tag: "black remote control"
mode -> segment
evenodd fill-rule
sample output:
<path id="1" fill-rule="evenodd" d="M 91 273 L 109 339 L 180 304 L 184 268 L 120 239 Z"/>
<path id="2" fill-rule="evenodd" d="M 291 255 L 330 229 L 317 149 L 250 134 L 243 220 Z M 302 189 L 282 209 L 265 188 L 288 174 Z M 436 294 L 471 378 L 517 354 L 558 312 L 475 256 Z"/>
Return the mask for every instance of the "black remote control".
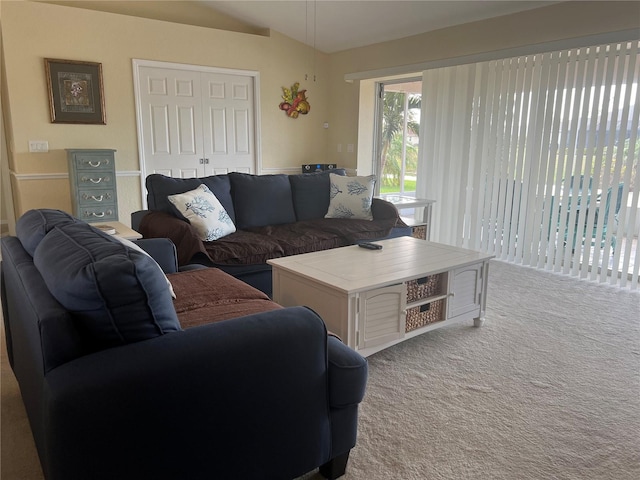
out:
<path id="1" fill-rule="evenodd" d="M 374 250 L 379 250 L 383 248 L 383 246 L 382 245 L 369 242 L 362 242 L 357 244 L 359 245 L 357 246 L 364 248 Z"/>

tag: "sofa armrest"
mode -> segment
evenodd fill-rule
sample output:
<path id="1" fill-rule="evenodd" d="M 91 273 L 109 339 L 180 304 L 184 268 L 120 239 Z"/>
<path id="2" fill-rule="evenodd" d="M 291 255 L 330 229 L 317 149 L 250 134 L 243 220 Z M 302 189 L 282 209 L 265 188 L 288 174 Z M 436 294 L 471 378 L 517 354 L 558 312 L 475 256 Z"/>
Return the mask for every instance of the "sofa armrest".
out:
<path id="1" fill-rule="evenodd" d="M 131 213 L 131 228 L 136 231 L 139 231 L 139 226 L 141 222 L 143 217 L 148 213 L 149 213 L 149 210 L 140 210 Z"/>
<path id="2" fill-rule="evenodd" d="M 292 478 L 330 460 L 331 428 L 329 414 L 326 328 L 321 318 L 305 307 L 292 307 L 201 326 L 81 357 L 50 371 L 45 380 L 45 396 L 47 479 L 81 479 L 258 478 L 257 469 L 276 468 L 281 478 Z"/>
<path id="3" fill-rule="evenodd" d="M 395 205 L 387 201 L 380 198 L 372 198 L 372 209 L 373 219 L 377 221 L 383 220 L 392 221 L 393 226 L 398 221 L 400 217 L 399 212 Z"/>
<path id="4" fill-rule="evenodd" d="M 175 245 L 177 252 L 178 265 L 182 266 L 188 264 L 195 254 L 202 253 L 208 257 L 206 250 L 196 231 L 191 224 L 168 213 L 160 211 L 151 210 L 141 219 L 138 231 L 142 234 L 144 238 L 169 238 Z"/>
<path id="5" fill-rule="evenodd" d="M 178 269 L 175 244 L 170 239 L 166 238 L 150 238 L 148 239 L 140 239 L 132 241 L 136 244 L 151 256 L 159 265 L 165 274 L 170 273 L 176 273 Z"/>
<path id="6" fill-rule="evenodd" d="M 364 397 L 368 372 L 368 365 L 367 360 L 358 353 L 340 341 L 337 337 L 329 336 L 328 342 L 329 379 L 330 406 L 340 408 L 355 405 L 361 402 Z"/>

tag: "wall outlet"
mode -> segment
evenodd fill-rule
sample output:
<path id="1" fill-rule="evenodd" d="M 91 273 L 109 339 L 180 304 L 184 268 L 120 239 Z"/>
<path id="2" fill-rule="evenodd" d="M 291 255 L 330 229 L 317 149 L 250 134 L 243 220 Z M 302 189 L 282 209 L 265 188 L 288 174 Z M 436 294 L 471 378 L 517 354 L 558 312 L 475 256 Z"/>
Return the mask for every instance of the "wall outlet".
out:
<path id="1" fill-rule="evenodd" d="M 338 144 L 337 147 L 337 152 L 340 153 L 342 152 L 342 144 Z"/>
<path id="2" fill-rule="evenodd" d="M 29 141 L 29 152 L 36 153 L 45 153 L 49 151 L 49 148 L 48 141 L 44 141 L 40 140 L 42 141 Z"/>
<path id="3" fill-rule="evenodd" d="M 348 144 L 347 147 L 347 152 L 349 153 L 353 153 L 354 151 L 354 144 Z"/>

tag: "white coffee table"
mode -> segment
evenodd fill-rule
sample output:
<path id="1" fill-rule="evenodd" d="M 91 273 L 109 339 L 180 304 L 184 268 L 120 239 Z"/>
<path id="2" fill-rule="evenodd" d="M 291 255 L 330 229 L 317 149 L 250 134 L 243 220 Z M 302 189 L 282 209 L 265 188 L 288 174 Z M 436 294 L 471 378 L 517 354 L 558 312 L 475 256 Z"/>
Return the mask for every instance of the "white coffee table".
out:
<path id="1" fill-rule="evenodd" d="M 464 320 L 474 320 L 474 325 L 480 326 L 484 320 L 489 260 L 494 256 L 473 251 L 409 237 L 401 237 L 377 242 L 383 246 L 383 250 L 369 250 L 356 246 L 351 246 L 269 260 L 273 270 L 273 300 L 284 306 L 306 305 L 315 310 L 324 320 L 328 329 L 340 336 L 344 342 L 366 356 L 424 332 Z M 420 297 L 421 285 L 428 287 L 425 294 Z"/>

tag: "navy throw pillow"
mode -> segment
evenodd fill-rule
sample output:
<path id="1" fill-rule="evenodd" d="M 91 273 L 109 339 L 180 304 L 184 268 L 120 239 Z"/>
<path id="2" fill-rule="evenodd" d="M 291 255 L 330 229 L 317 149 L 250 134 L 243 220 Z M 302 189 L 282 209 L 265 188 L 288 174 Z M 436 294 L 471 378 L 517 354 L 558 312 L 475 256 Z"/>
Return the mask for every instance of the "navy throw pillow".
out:
<path id="1" fill-rule="evenodd" d="M 84 335 L 93 351 L 148 339 L 167 333 L 181 330 L 165 277 L 154 261 L 145 254 L 130 248 L 83 222 L 61 225 L 52 229 L 36 248 L 34 262 L 52 295 L 73 315 L 78 328 Z"/>
<path id="2" fill-rule="evenodd" d="M 196 189 L 201 184 L 205 184 L 220 202 L 233 222 L 235 223 L 235 216 L 234 207 L 231 195 L 231 187 L 228 175 L 216 175 L 199 178 L 179 178 L 169 177 L 159 174 L 150 174 L 146 179 L 148 209 L 161 211 L 184 218 L 176 209 L 172 203 L 167 199 L 169 195 L 181 194 Z"/>
<path id="3" fill-rule="evenodd" d="M 36 209 L 28 211 L 21 216 L 16 223 L 16 235 L 22 244 L 24 249 L 33 257 L 35 250 L 42 239 L 47 235 L 50 230 L 59 225 L 74 223 L 79 222 L 76 218 L 69 214 L 60 210 L 48 209 Z"/>
<path id="4" fill-rule="evenodd" d="M 234 172 L 228 174 L 231 184 L 231 189 L 236 219 L 236 228 L 241 229 L 291 223 L 296 221 L 292 198 L 291 187 L 288 176 L 284 174 L 268 175 L 254 175 Z"/>
<path id="5" fill-rule="evenodd" d="M 293 201 L 296 217 L 298 221 L 310 220 L 324 218 L 328 210 L 330 199 L 330 186 L 329 173 L 332 173 L 343 176 L 347 174 L 344 169 L 331 169 L 333 170 L 314 173 L 291 175 L 289 177 L 292 190 Z"/>

